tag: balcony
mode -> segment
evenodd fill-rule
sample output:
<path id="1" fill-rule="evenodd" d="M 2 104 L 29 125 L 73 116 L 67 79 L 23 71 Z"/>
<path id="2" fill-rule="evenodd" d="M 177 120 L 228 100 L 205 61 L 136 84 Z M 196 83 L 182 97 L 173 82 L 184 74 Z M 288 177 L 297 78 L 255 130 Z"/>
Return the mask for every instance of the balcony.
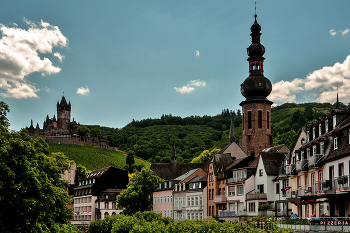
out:
<path id="1" fill-rule="evenodd" d="M 227 217 L 236 216 L 236 212 L 234 211 L 229 211 L 219 210 L 219 217 Z"/>
<path id="2" fill-rule="evenodd" d="M 304 160 L 297 161 L 296 166 L 296 171 L 298 172 L 303 171 L 307 171 L 308 169 L 308 160 L 304 159 Z"/>
<path id="3" fill-rule="evenodd" d="M 277 175 L 281 178 L 286 177 L 287 173 L 286 175 L 286 166 L 284 166 L 282 165 L 279 170 L 279 175 Z"/>
<path id="4" fill-rule="evenodd" d="M 288 166 L 286 166 L 286 174 L 287 176 L 291 175 L 295 175 L 297 174 L 296 171 L 296 164 L 291 164 Z"/>
<path id="5" fill-rule="evenodd" d="M 245 199 L 250 200 L 262 200 L 262 199 L 266 200 L 267 198 L 267 193 L 253 193 L 251 194 L 247 194 L 247 198 Z"/>
<path id="6" fill-rule="evenodd" d="M 290 189 L 286 191 L 286 198 L 297 198 L 298 196 L 298 190 L 294 190 Z"/>
<path id="7" fill-rule="evenodd" d="M 227 183 L 235 183 L 244 181 L 246 178 L 244 177 L 237 177 L 233 178 L 229 178 L 227 179 Z"/>
<path id="8" fill-rule="evenodd" d="M 336 184 L 336 181 L 332 180 L 327 180 L 323 181 L 320 181 L 316 182 L 316 187 L 317 195 L 331 194 L 335 193 L 335 189 L 334 188 Z"/>
<path id="9" fill-rule="evenodd" d="M 308 196 L 317 195 L 317 185 L 312 185 L 314 186 L 303 187 L 299 187 L 298 190 L 298 195 L 301 196 Z"/>
<path id="10" fill-rule="evenodd" d="M 335 180 L 334 184 L 334 188 L 335 188 L 337 192 L 350 191 L 349 180 L 349 176 L 347 175 L 345 176 L 337 177 Z"/>
<path id="11" fill-rule="evenodd" d="M 224 195 L 217 195 L 219 196 L 214 196 L 214 203 L 226 203 L 227 201 L 227 197 Z"/>
<path id="12" fill-rule="evenodd" d="M 318 168 L 320 167 L 319 162 L 323 157 L 325 155 L 321 154 L 316 154 L 313 156 L 309 157 L 308 163 L 308 167 L 311 168 Z"/>

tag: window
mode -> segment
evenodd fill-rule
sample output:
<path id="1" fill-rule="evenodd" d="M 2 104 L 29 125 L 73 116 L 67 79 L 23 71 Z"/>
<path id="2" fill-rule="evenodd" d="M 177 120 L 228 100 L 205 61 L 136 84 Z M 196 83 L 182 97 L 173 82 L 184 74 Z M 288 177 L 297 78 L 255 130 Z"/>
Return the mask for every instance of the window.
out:
<path id="1" fill-rule="evenodd" d="M 212 189 L 212 199 L 214 199 L 214 189 Z"/>
<path id="2" fill-rule="evenodd" d="M 279 194 L 280 187 L 279 189 L 279 183 L 276 183 L 276 194 Z"/>
<path id="3" fill-rule="evenodd" d="M 317 148 L 315 144 L 313 147 L 313 155 L 316 155 L 317 153 Z"/>
<path id="4" fill-rule="evenodd" d="M 315 179 L 315 173 L 312 173 L 311 176 L 311 186 L 314 186 L 316 182 Z"/>
<path id="5" fill-rule="evenodd" d="M 321 128 L 322 124 L 321 123 L 318 125 L 319 129 L 319 136 L 322 135 L 322 126 Z"/>
<path id="6" fill-rule="evenodd" d="M 262 111 L 260 110 L 258 110 L 258 128 L 262 128 Z"/>
<path id="7" fill-rule="evenodd" d="M 259 192 L 260 193 L 264 193 L 264 185 L 263 184 L 261 185 L 257 185 L 257 189 Z"/>
<path id="8" fill-rule="evenodd" d="M 337 128 L 336 127 L 336 115 L 334 115 L 333 118 L 333 129 Z"/>
<path id="9" fill-rule="evenodd" d="M 174 200 L 174 206 L 176 207 L 178 203 L 177 201 L 177 197 L 175 197 Z"/>
<path id="10" fill-rule="evenodd" d="M 339 163 L 338 166 L 338 177 L 340 177 L 344 176 L 344 163 Z"/>
<path id="11" fill-rule="evenodd" d="M 160 204 L 162 204 L 162 196 L 160 196 Z"/>
<path id="12" fill-rule="evenodd" d="M 185 182 L 183 185 L 183 190 L 187 189 L 185 187 Z"/>
<path id="13" fill-rule="evenodd" d="M 318 175 L 319 181 L 323 181 L 323 172 L 321 171 L 319 171 Z"/>
<path id="14" fill-rule="evenodd" d="M 114 202 L 112 202 L 112 209 L 116 209 L 116 203 Z"/>
<path id="15" fill-rule="evenodd" d="M 304 158 L 304 151 L 301 151 L 301 159 L 299 160 L 303 160 Z"/>
<path id="16" fill-rule="evenodd" d="M 188 197 L 187 200 L 187 205 L 189 208 L 190 204 L 190 197 Z"/>
<path id="17" fill-rule="evenodd" d="M 208 216 L 211 216 L 211 206 L 209 206 L 209 212 Z"/>
<path id="18" fill-rule="evenodd" d="M 319 204 L 319 215 L 320 217 L 323 213 L 324 215 L 324 204 Z"/>
<path id="19" fill-rule="evenodd" d="M 308 175 L 305 175 L 305 186 L 308 187 Z"/>
<path id="20" fill-rule="evenodd" d="M 270 119 L 269 112 L 267 112 L 267 113 L 267 128 L 268 130 L 270 125 L 269 120 L 270 120 L 269 117 Z"/>
<path id="21" fill-rule="evenodd" d="M 202 213 L 200 211 L 199 215 L 199 219 L 203 219 Z"/>
<path id="22" fill-rule="evenodd" d="M 164 195 L 164 205 L 166 203 L 167 199 L 166 200 L 166 195 Z"/>
<path id="23" fill-rule="evenodd" d="M 315 132 L 315 127 L 313 127 L 313 136 L 312 134 L 313 139 L 315 139 L 315 135 L 316 137 Z"/>
<path id="24" fill-rule="evenodd" d="M 325 133 L 329 132 L 328 131 L 328 118 L 325 122 Z"/>
<path id="25" fill-rule="evenodd" d="M 186 205 L 186 201 L 184 196 L 182 199 L 182 206 L 185 207 Z"/>
<path id="26" fill-rule="evenodd" d="M 249 203 L 249 212 L 255 212 L 255 202 L 251 202 L 253 203 Z"/>
<path id="27" fill-rule="evenodd" d="M 172 203 L 172 198 L 174 197 L 170 196 L 170 203 Z"/>
<path id="28" fill-rule="evenodd" d="M 309 159 L 310 155 L 310 148 L 307 148 L 307 159 Z"/>
<path id="29" fill-rule="evenodd" d="M 195 197 L 195 206 L 198 206 L 198 197 Z"/>
<path id="30" fill-rule="evenodd" d="M 334 150 L 338 149 L 338 139 L 336 136 L 334 139 Z"/>
<path id="31" fill-rule="evenodd" d="M 202 206 L 202 197 L 199 197 L 199 206 Z"/>
<path id="32" fill-rule="evenodd" d="M 209 200 L 211 200 L 211 190 L 209 188 Z"/>
<path id="33" fill-rule="evenodd" d="M 263 169 L 260 169 L 259 172 L 259 176 L 263 176 Z"/>
<path id="34" fill-rule="evenodd" d="M 310 138 L 309 135 L 309 131 L 307 131 L 306 133 L 307 137 L 306 135 L 307 139 L 307 141 L 308 143 Z"/>
<path id="35" fill-rule="evenodd" d="M 157 204 L 159 204 L 159 196 L 157 196 Z"/>
<path id="36" fill-rule="evenodd" d="M 301 185 L 301 177 L 299 177 L 301 176 L 297 177 L 297 183 L 298 189 Z"/>
<path id="37" fill-rule="evenodd" d="M 164 182 L 164 188 L 167 188 L 167 182 Z"/>
<path id="38" fill-rule="evenodd" d="M 187 215 L 187 219 L 190 219 L 190 213 L 188 211 Z"/>
<path id="39" fill-rule="evenodd" d="M 173 215 L 173 210 L 170 210 L 170 216 L 172 219 Z"/>
<path id="40" fill-rule="evenodd" d="M 169 195 L 167 195 L 167 203 L 170 203 L 169 199 Z"/>
<path id="41" fill-rule="evenodd" d="M 155 205 L 156 203 L 156 197 L 154 197 L 154 201 L 153 201 Z"/>
<path id="42" fill-rule="evenodd" d="M 194 197 L 191 197 L 191 205 L 194 206 L 195 206 L 194 199 Z"/>
<path id="43" fill-rule="evenodd" d="M 324 142 L 321 142 L 320 145 L 320 154 L 323 155 L 324 153 Z"/>
<path id="44" fill-rule="evenodd" d="M 238 189 L 238 195 L 243 195 L 243 186 L 239 186 L 237 187 Z"/>
<path id="45" fill-rule="evenodd" d="M 104 216 L 105 218 L 110 214 L 108 212 L 105 212 Z"/>
<path id="46" fill-rule="evenodd" d="M 251 123 L 253 122 L 251 122 L 252 118 L 251 120 L 252 116 L 252 112 L 250 111 L 248 111 L 248 129 L 251 129 L 252 127 Z"/>
<path id="47" fill-rule="evenodd" d="M 105 209 L 109 209 L 109 203 L 107 202 L 105 202 Z"/>
<path id="48" fill-rule="evenodd" d="M 229 196 L 235 196 L 235 186 L 231 187 L 229 187 Z"/>

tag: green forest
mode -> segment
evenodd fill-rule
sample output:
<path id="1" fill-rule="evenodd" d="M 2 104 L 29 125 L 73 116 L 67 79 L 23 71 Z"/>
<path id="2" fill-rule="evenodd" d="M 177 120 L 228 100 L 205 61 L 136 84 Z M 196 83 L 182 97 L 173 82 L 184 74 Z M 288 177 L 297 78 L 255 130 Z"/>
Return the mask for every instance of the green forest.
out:
<path id="1" fill-rule="evenodd" d="M 115 128 L 103 127 L 96 125 L 87 125 L 93 135 L 97 136 L 100 132 L 104 131 L 109 140 L 110 146 L 118 147 L 124 151 L 134 150 L 136 156 L 152 163 L 159 162 L 169 162 L 172 151 L 173 142 L 175 141 L 177 155 L 179 162 L 189 162 L 194 158 L 198 156 L 205 150 L 220 149 L 229 143 L 229 132 L 232 113 L 234 116 L 234 122 L 236 134 L 236 144 L 242 136 L 242 116 L 240 110 L 232 110 L 226 109 L 215 116 L 190 116 L 184 118 L 170 114 L 164 114 L 158 119 L 152 119 L 150 118 L 137 121 L 133 119 L 130 123 L 121 129 Z M 330 109 L 335 106 L 328 103 L 305 103 L 301 104 L 291 103 L 286 103 L 272 108 L 271 120 L 274 145 L 286 144 L 290 147 L 293 145 L 300 128 L 324 115 Z M 341 102 L 339 107 L 346 107 Z"/>

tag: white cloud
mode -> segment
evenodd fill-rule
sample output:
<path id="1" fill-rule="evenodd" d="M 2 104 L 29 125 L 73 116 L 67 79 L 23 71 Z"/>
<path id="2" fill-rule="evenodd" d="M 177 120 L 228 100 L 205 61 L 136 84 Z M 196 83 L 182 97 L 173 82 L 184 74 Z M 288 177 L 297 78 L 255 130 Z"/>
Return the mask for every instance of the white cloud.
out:
<path id="1" fill-rule="evenodd" d="M 349 93 L 350 87 L 350 55 L 341 63 L 337 62 L 332 66 L 327 66 L 312 72 L 303 79 L 295 79 L 291 81 L 280 81 L 274 84 L 273 85 L 273 90 L 271 94 L 268 98 L 279 103 L 288 102 L 294 102 L 296 99 L 296 94 L 308 97 L 308 101 L 326 102 L 333 103 L 336 101 L 337 85 L 339 88 L 339 100 L 344 103 L 350 103 L 350 97 Z"/>
<path id="2" fill-rule="evenodd" d="M 174 89 L 182 94 L 186 93 L 190 93 L 195 90 L 193 87 L 188 86 L 184 86 L 180 88 L 174 87 Z"/>
<path id="3" fill-rule="evenodd" d="M 196 57 L 199 57 L 200 56 L 200 52 L 197 50 L 195 53 Z"/>
<path id="4" fill-rule="evenodd" d="M 1 24 L 0 25 L 1 36 L 0 43 L 0 81 L 2 85 L 0 87 L 4 92 L 0 93 L 1 96 L 15 98 L 28 98 L 39 97 L 35 94 L 40 90 L 33 85 L 27 83 L 26 77 L 35 72 L 41 73 L 44 76 L 59 73 L 61 68 L 54 66 L 50 59 L 42 56 L 45 54 L 52 54 L 54 47 L 63 47 L 67 46 L 67 39 L 61 32 L 59 28 L 41 20 L 38 24 L 25 19 L 22 20 L 27 24 L 27 29 L 18 28 L 17 24 L 11 27 Z M 64 58 L 60 53 L 56 52 L 54 55 L 60 60 Z"/>
<path id="5" fill-rule="evenodd" d="M 346 30 L 342 31 L 342 35 L 344 35 L 348 33 L 349 31 L 349 29 L 344 29 Z"/>
<path id="6" fill-rule="evenodd" d="M 334 29 L 332 29 L 329 31 L 330 35 L 334 37 L 337 33 Z"/>
<path id="7" fill-rule="evenodd" d="M 62 55 L 58 52 L 56 52 L 55 51 L 54 56 L 58 58 L 61 63 L 64 57 L 64 55 Z"/>
<path id="8" fill-rule="evenodd" d="M 174 87 L 174 89 L 182 94 L 186 93 L 190 93 L 194 91 L 196 89 L 192 86 L 198 87 L 202 86 L 206 86 L 206 82 L 205 81 L 201 81 L 198 79 L 199 80 L 195 80 L 187 81 L 190 83 L 185 86 L 178 88 L 179 87 Z"/>
<path id="9" fill-rule="evenodd" d="M 304 89 L 300 86 L 304 83 L 301 79 L 294 79 L 294 80 L 290 82 L 288 81 L 284 81 L 282 80 L 274 84 L 273 85 L 273 90 L 269 97 L 272 101 L 285 102 L 295 102 L 296 100 L 296 94 Z"/>
<path id="10" fill-rule="evenodd" d="M 84 88 L 85 87 L 80 87 L 82 88 L 78 88 L 76 93 L 82 95 L 86 95 L 90 93 L 90 91 L 88 87 Z"/>

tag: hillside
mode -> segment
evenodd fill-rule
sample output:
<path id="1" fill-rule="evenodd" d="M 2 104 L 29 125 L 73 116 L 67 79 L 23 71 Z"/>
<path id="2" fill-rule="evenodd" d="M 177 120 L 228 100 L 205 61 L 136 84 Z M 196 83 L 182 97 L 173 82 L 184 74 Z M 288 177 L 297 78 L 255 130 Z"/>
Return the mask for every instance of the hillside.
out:
<path id="1" fill-rule="evenodd" d="M 189 162 L 205 150 L 211 150 L 215 148 L 221 148 L 228 144 L 229 138 L 228 138 L 231 119 L 231 114 L 234 114 L 234 123 L 236 130 L 236 143 L 242 136 L 242 127 L 241 129 L 242 118 L 240 110 L 233 111 L 226 109 L 216 116 L 193 116 L 182 118 L 178 116 L 166 115 L 163 114 L 160 119 L 146 119 L 139 121 L 132 120 L 129 124 L 120 129 L 116 129 L 92 125 L 88 126 L 91 132 L 96 135 L 103 129 L 110 142 L 110 146 L 115 146 L 125 151 L 133 150 L 137 156 L 150 162 L 169 162 L 171 154 L 173 142 L 175 140 L 177 154 L 179 162 Z M 299 129 L 307 124 L 317 119 L 333 107 L 333 105 L 326 103 L 305 103 L 301 104 L 291 103 L 287 103 L 272 108 L 271 121 L 274 145 L 285 144 L 291 147 L 296 139 Z M 342 103 L 340 107 L 346 107 Z"/>
<path id="2" fill-rule="evenodd" d="M 112 165 L 123 169 L 126 165 L 126 156 L 123 152 L 89 146 L 84 146 L 72 144 L 65 144 L 49 143 L 50 152 L 63 152 L 70 160 L 74 160 L 76 164 L 80 164 L 84 166 L 89 170 L 93 170 L 98 169 Z M 150 163 L 145 162 L 138 158 L 135 158 L 135 164 L 138 165 L 142 164 L 146 167 L 150 167 Z"/>

